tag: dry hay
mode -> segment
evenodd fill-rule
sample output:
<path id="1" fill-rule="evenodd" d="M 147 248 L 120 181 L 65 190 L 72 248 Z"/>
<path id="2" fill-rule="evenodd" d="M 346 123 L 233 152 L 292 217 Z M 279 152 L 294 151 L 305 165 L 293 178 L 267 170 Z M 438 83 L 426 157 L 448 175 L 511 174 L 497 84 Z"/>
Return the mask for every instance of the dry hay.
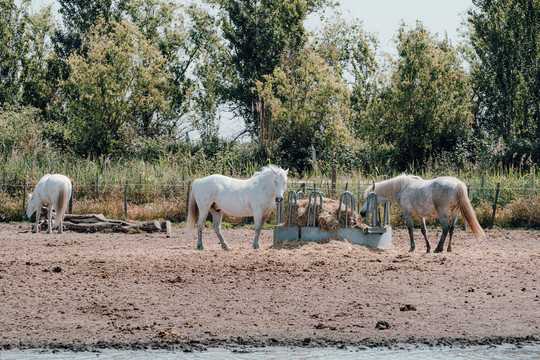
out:
<path id="1" fill-rule="evenodd" d="M 317 241 L 313 241 L 302 239 L 290 241 L 281 241 L 273 244 L 270 248 L 276 250 L 292 250 L 301 248 L 305 246 L 316 246 L 317 244 L 321 244 L 330 245 L 330 247 L 338 248 L 339 249 L 352 250 L 351 243 L 346 239 L 338 236 L 334 236 L 321 240 Z"/>
<path id="2" fill-rule="evenodd" d="M 339 201 L 327 198 L 323 198 L 322 212 L 319 202 L 317 205 L 317 210 L 316 225 L 323 230 L 330 232 L 336 232 L 340 227 L 344 229 L 346 215 L 345 208 L 345 204 L 342 204 L 341 216 L 339 219 Z M 291 216 L 291 221 L 290 225 L 303 226 L 307 226 L 308 207 L 309 201 L 308 199 L 302 199 L 297 202 L 298 209 L 296 215 L 294 209 L 294 204 Z M 348 209 L 348 221 L 349 227 L 353 228 L 366 229 L 367 225 L 363 223 L 357 212 L 354 212 L 354 217 L 350 209 Z M 284 212 L 285 223 L 281 225 L 287 225 L 289 210 L 288 206 Z M 310 226 L 313 222 L 313 202 L 310 214 Z"/>

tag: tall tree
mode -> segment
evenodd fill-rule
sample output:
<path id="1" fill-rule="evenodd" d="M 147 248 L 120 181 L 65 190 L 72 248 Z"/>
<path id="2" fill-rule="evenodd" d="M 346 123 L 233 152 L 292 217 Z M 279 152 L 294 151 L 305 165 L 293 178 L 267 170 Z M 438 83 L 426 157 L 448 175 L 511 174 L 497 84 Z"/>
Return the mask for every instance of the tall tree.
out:
<path id="1" fill-rule="evenodd" d="M 61 67 L 52 47 L 51 39 L 57 27 L 53 19 L 51 5 L 42 9 L 38 12 L 27 17 L 27 50 L 25 55 L 22 59 L 22 101 L 24 105 L 29 105 L 38 108 L 47 116 L 55 97 L 58 95 L 58 79 L 62 76 L 59 72 Z"/>
<path id="2" fill-rule="evenodd" d="M 379 67 L 376 59 L 377 41 L 375 37 L 363 29 L 362 22 L 358 19 L 348 20 L 343 17 L 340 12 L 336 11 L 327 18 L 323 17 L 322 29 L 315 35 L 311 45 L 325 60 L 351 89 L 351 113 L 349 124 L 353 133 L 357 133 L 363 119 L 376 99 L 378 91 Z"/>
<path id="3" fill-rule="evenodd" d="M 284 165 L 303 173 L 312 169 L 311 158 L 311 148 L 315 148 L 320 152 L 335 150 L 339 143 L 345 139 L 347 135 L 346 123 L 349 116 L 349 104 L 350 90 L 333 68 L 327 64 L 316 52 L 306 50 L 285 61 L 283 67 L 277 67 L 271 75 L 264 76 L 264 81 L 257 81 L 257 88 L 258 94 L 265 104 L 264 111 L 271 120 L 271 124 L 266 130 L 270 139 L 278 141 L 274 144 L 276 152 L 275 156 L 279 154 L 280 160 Z"/>
<path id="4" fill-rule="evenodd" d="M 246 126 L 246 131 L 255 137 L 266 138 L 264 131 L 268 124 L 269 119 L 264 117 L 263 106 L 254 88 L 255 82 L 263 80 L 264 75 L 272 74 L 275 68 L 282 64 L 283 58 L 287 51 L 295 53 L 304 46 L 307 38 L 303 23 L 308 13 L 313 10 L 324 5 L 324 1 L 293 0 L 289 1 L 271 0 L 215 0 L 222 10 L 221 17 L 223 36 L 229 50 L 225 59 L 227 66 L 230 70 L 228 82 L 221 91 L 223 100 L 232 104 L 232 111 L 244 119 Z"/>
<path id="5" fill-rule="evenodd" d="M 0 39 L 0 104 L 7 103 L 19 103 L 20 99 L 22 61 L 26 54 L 26 46 L 25 35 L 27 23 L 25 22 L 26 14 L 25 8 L 19 9 L 13 0 L 6 0 L 0 2 Z"/>
<path id="6" fill-rule="evenodd" d="M 398 57 L 394 64 L 390 81 L 387 87 L 382 93 L 378 108 L 371 118 L 371 122 L 363 125 L 366 137 L 371 135 L 367 132 L 373 132 L 378 144 L 391 144 L 394 149 L 394 165 L 402 170 L 412 165 L 421 167 L 444 152 L 452 149 L 468 130 L 471 124 L 471 90 L 467 75 L 461 63 L 461 59 L 455 48 L 446 39 L 439 41 L 430 34 L 419 21 L 413 29 L 407 29 L 403 24 L 397 35 Z"/>
<path id="7" fill-rule="evenodd" d="M 533 140 L 540 138 L 540 0 L 473 0 L 473 8 L 468 12 L 471 32 L 470 39 L 476 55 L 471 64 L 476 96 L 480 107 L 478 119 L 483 128 L 491 134 L 501 137 L 508 141 L 517 138 Z"/>
<path id="8" fill-rule="evenodd" d="M 113 21 L 108 23 L 102 22 L 89 31 L 87 53 L 85 57 L 76 53 L 70 54 L 69 63 L 72 70 L 68 79 L 63 82 L 69 121 L 74 133 L 74 142 L 79 152 L 97 155 L 114 151 L 122 151 L 134 138 L 136 125 L 135 121 L 137 113 L 146 112 L 153 113 L 156 119 L 169 110 L 168 86 L 170 73 L 166 71 L 166 61 L 161 54 L 131 22 L 124 20 L 119 22 Z"/>
<path id="9" fill-rule="evenodd" d="M 56 31 L 54 37 L 55 50 L 59 58 L 65 60 L 75 51 L 84 51 L 85 35 L 92 27 L 101 21 L 108 22 L 114 19 L 118 19 L 120 15 L 113 0 L 58 0 L 60 7 L 59 11 L 62 16 L 64 27 Z"/>

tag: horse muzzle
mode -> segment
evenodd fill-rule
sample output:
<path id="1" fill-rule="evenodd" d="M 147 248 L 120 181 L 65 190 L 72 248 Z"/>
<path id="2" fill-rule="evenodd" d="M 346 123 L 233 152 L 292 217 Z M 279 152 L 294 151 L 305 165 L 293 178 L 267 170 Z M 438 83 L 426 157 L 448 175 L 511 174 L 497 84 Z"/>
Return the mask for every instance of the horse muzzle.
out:
<path id="1" fill-rule="evenodd" d="M 23 217 L 23 221 L 29 221 L 30 219 L 26 213 Z"/>
<path id="2" fill-rule="evenodd" d="M 283 201 L 283 197 L 276 197 L 275 200 L 276 203 L 281 203 Z"/>

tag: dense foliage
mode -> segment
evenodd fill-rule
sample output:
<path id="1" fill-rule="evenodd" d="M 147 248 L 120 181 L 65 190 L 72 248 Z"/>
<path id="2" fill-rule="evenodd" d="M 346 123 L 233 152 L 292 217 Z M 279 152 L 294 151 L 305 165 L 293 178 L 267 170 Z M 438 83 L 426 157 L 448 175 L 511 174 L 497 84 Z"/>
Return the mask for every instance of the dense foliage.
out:
<path id="1" fill-rule="evenodd" d="M 293 174 L 327 173 L 333 163 L 347 173 L 377 174 L 428 169 L 534 169 L 540 158 L 540 0 L 475 0 L 467 15 L 468 28 L 462 45 L 435 37 L 422 23 L 396 28 L 396 56 L 386 61 L 378 51 L 376 37 L 363 29 L 361 22 L 341 17 L 338 4 L 330 0 L 208 0 L 194 4 L 187 1 L 149 0 L 59 0 L 59 16 L 55 16 L 50 7 L 33 12 L 28 1 L 2 0 L 0 6 L 0 154 L 4 170 L 20 158 L 58 158 L 60 162 L 105 159 L 124 164 L 136 161 L 163 163 L 182 162 L 183 171 L 201 173 L 196 168 L 244 175 L 270 161 L 290 168 Z M 226 141 L 219 136 L 222 117 L 233 117 L 244 127 Z M 321 24 L 314 33 L 307 30 L 306 21 L 310 16 L 319 16 Z M 237 141 L 241 134 L 247 134 L 247 144 Z"/>

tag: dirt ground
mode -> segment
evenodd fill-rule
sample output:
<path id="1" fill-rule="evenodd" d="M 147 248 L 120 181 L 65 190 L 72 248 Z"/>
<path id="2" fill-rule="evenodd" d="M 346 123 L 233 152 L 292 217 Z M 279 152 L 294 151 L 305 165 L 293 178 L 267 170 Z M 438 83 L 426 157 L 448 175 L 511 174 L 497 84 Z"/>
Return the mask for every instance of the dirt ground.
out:
<path id="1" fill-rule="evenodd" d="M 488 231 L 486 240 L 477 241 L 470 232 L 456 231 L 452 253 L 426 254 L 419 229 L 415 230 L 417 242 L 416 253 L 408 254 L 409 242 L 406 229 L 395 229 L 391 249 L 375 249 L 340 241 L 276 248 L 272 247 L 272 231 L 263 231 L 258 251 L 251 249 L 253 230 L 223 230 L 224 235 L 233 249 L 223 252 L 212 229 L 206 229 L 204 235 L 205 251 L 197 251 L 195 235 L 174 226 L 171 239 L 162 234 L 78 233 L 67 231 L 62 234 L 30 234 L 31 224 L 0 224 L 0 349 L 49 348 L 84 350 L 95 348 L 166 348 L 203 349 L 209 347 L 266 346 L 380 346 L 455 345 L 540 343 L 540 231 Z M 428 229 L 434 248 L 441 229 Z"/>

